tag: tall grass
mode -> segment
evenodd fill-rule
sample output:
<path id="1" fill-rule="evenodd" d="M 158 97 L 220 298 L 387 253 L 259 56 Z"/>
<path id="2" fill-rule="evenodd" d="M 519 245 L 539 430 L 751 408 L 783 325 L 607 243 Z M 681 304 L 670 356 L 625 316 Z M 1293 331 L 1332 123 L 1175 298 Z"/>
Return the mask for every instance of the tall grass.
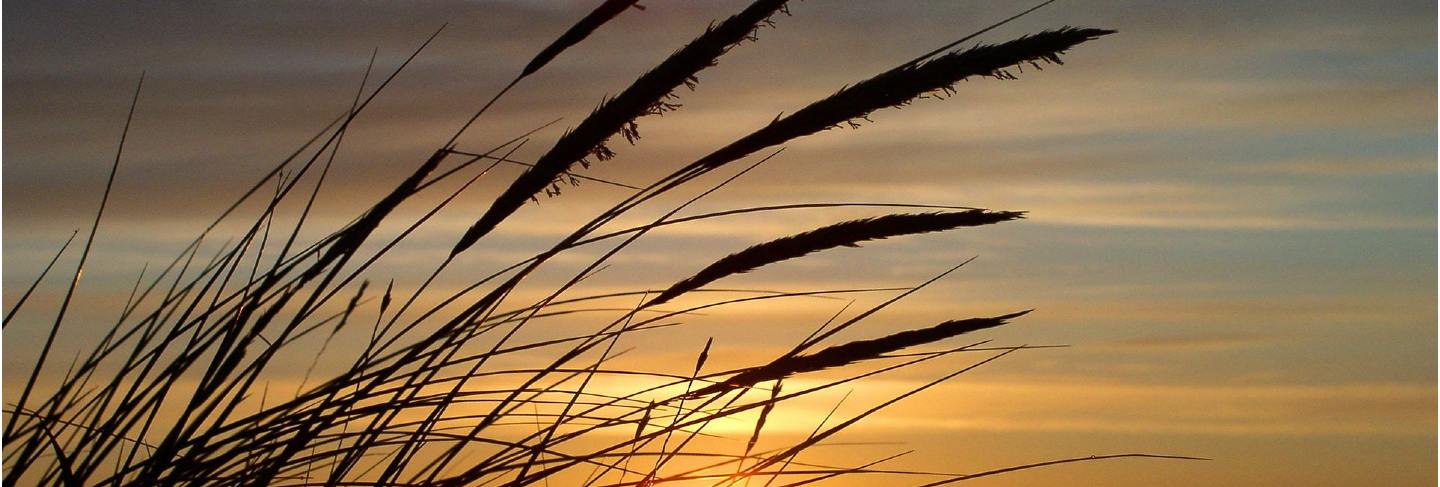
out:
<path id="1" fill-rule="evenodd" d="M 881 469 L 878 465 L 820 465 L 796 460 L 802 453 L 891 404 L 1020 348 L 949 343 L 939 350 L 916 350 L 1018 319 L 1025 311 L 989 318 L 957 319 L 865 340 L 833 344 L 835 335 L 948 273 L 909 288 L 709 292 L 727 278 L 831 248 L 908 235 L 998 224 L 1021 218 L 1021 212 L 903 204 L 825 203 L 749 207 L 680 217 L 684 209 L 774 156 L 773 152 L 705 189 L 694 188 L 701 177 L 780 146 L 931 95 L 950 93 L 958 81 L 980 77 L 1012 80 L 1022 65 L 1059 64 L 1062 53 L 1114 31 L 1063 27 L 999 43 L 952 50 L 953 44 L 857 82 L 729 142 L 641 188 L 607 180 L 602 173 L 581 174 L 593 161 L 615 158 L 610 138 L 639 142 L 638 118 L 680 108 L 676 89 L 697 87 L 699 73 L 756 36 L 788 2 L 760 0 L 704 31 L 562 135 L 531 164 L 512 157 L 544 126 L 483 150 L 461 150 L 455 142 L 498 101 L 616 17 L 638 6 L 635 1 L 606 0 L 527 63 L 522 71 L 391 189 L 324 237 L 307 243 L 301 233 L 346 133 L 375 98 L 440 34 L 439 30 L 371 88 L 369 70 L 350 107 L 256 182 L 157 274 L 139 282 L 114 325 L 55 380 L 54 343 L 67 334 L 66 311 L 87 303 L 71 300 L 105 212 L 102 198 L 66 293 L 21 393 L 5 406 L 4 457 L 5 485 L 529 485 L 649 485 L 685 481 L 798 485 L 852 474 L 920 475 L 939 484 L 1002 472 L 941 474 Z M 885 292 L 890 298 L 837 324 L 827 323 L 786 354 L 755 366 L 708 372 L 705 366 L 726 347 L 708 340 L 692 366 L 656 371 L 613 366 L 626 338 L 680 325 L 690 314 L 742 304 Z M 675 270 L 693 277 L 648 289 L 585 295 L 576 286 L 654 230 L 741 214 L 812 210 L 842 206 L 897 213 L 838 223 L 752 246 L 711 263 Z M 487 253 L 487 240 L 528 201 L 582 180 L 627 188 L 630 194 L 532 256 L 447 294 L 431 286 L 461 253 Z M 811 435 L 785 447 L 756 450 L 776 412 L 801 399 L 896 370 L 955 357 L 964 351 L 988 356 L 849 418 L 823 421 Z M 476 219 L 409 294 L 366 280 L 393 249 L 444 209 L 474 212 Z M 557 256 L 602 243 L 609 247 L 533 301 L 515 302 L 537 291 L 524 285 Z M 528 167 L 483 210 L 450 206 L 491 168 L 502 163 Z M 584 334 L 536 339 L 525 332 L 542 318 L 605 315 Z M 297 353 L 311 362 L 297 391 L 271 389 L 265 375 L 285 366 L 282 355 Z M 757 417 L 743 447 L 709 441 L 711 423 L 749 415 Z M 243 227 L 207 261 L 198 254 L 224 222 Z M 647 224 L 617 228 L 615 221 L 642 208 L 664 214 Z M 597 385 L 620 376 L 648 383 L 620 393 Z M 122 137 L 105 191 L 107 199 L 124 156 Z M 27 302 L 29 290 L 4 315 L 7 327 Z M 336 372 L 317 366 L 322 356 L 349 364 Z M 658 196 L 696 194 L 668 209 Z M 377 238 L 381 224 L 402 226 L 397 236 Z M 424 197 L 443 181 L 453 181 L 450 193 Z M 304 202 L 298 217 L 281 211 L 288 202 Z M 823 370 L 833 372 L 815 380 L 782 382 Z M 332 346 L 360 336 L 362 346 Z M 138 85 L 130 113 L 143 98 Z"/>

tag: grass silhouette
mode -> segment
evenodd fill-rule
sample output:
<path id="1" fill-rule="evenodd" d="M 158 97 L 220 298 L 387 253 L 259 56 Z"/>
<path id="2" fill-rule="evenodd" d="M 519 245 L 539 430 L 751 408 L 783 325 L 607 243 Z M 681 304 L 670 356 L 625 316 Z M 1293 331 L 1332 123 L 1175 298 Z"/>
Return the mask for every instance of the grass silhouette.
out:
<path id="1" fill-rule="evenodd" d="M 697 86 L 699 73 L 756 36 L 788 2 L 760 0 L 706 30 L 567 131 L 532 164 L 511 157 L 544 126 L 482 151 L 458 149 L 456 142 L 496 101 L 612 20 L 638 6 L 635 1 L 607 0 L 552 43 L 391 190 L 323 238 L 305 244 L 299 236 L 350 124 L 442 33 L 438 30 L 372 88 L 369 70 L 349 109 L 265 174 L 157 274 L 137 285 L 119 320 L 51 386 L 39 387 L 64 324 L 75 291 L 123 158 L 124 136 L 70 284 L 20 396 L 5 406 L 5 485 L 524 485 L 557 482 L 612 486 L 698 481 L 719 485 L 765 480 L 765 485 L 799 485 L 850 474 L 940 475 L 935 485 L 1054 463 L 1145 455 L 1129 454 L 1061 460 L 980 473 L 954 474 L 879 469 L 877 464 L 834 466 L 797 462 L 797 455 L 891 404 L 1023 347 L 982 347 L 980 342 L 930 352 L 913 349 L 1005 323 L 1024 314 L 954 320 L 871 339 L 818 347 L 838 333 L 943 276 L 910 288 L 740 292 L 741 297 L 714 301 L 705 287 L 733 276 L 827 249 L 873 240 L 1002 223 L 1022 217 L 1021 212 L 884 203 L 825 203 L 748 207 L 688 216 L 679 212 L 774 156 L 782 144 L 861 120 L 876 111 L 951 92 L 956 82 L 977 77 L 1013 79 L 1017 68 L 1059 63 L 1061 53 L 1114 31 L 1064 27 L 1004 42 L 952 50 L 958 42 L 864 79 L 769 123 L 640 188 L 581 173 L 593 162 L 615 158 L 610 139 L 639 140 L 638 118 L 678 109 L 676 89 Z M 837 325 L 822 327 L 790 352 L 763 365 L 707 373 L 709 340 L 689 370 L 657 372 L 610 367 L 622 337 L 674 326 L 685 315 L 742 303 L 831 295 L 889 292 L 897 295 Z M 657 289 L 573 296 L 575 286 L 639 239 L 660 228 L 740 214 L 842 207 L 901 210 L 894 214 L 842 222 L 752 246 L 699 269 L 688 279 Z M 627 188 L 631 193 L 546 249 L 446 296 L 430 288 L 463 252 L 486 252 L 485 243 L 527 202 L 583 180 Z M 781 449 L 755 450 L 774 411 L 802 397 L 970 350 L 993 355 L 844 420 L 818 426 L 809 437 Z M 412 294 L 398 295 L 392 282 L 381 291 L 362 277 L 489 170 L 502 162 L 527 167 L 463 233 Z M 512 305 L 517 289 L 556 256 L 603 241 L 612 246 L 532 304 Z M 540 318 L 596 311 L 620 298 L 636 304 L 580 335 L 532 341 L 521 331 Z M 695 185 L 698 178 L 770 150 L 765 156 L 644 225 L 615 229 L 615 220 Z M 743 451 L 700 447 L 711 422 L 758 413 Z M 295 394 L 272 391 L 263 378 L 286 352 L 315 355 Z M 343 371 L 315 376 L 316 364 L 338 336 L 368 336 Z M 789 378 L 873 361 L 886 365 L 803 387 L 780 385 Z M 389 241 L 376 241 L 376 230 L 405 204 L 430 204 Z M 222 222 L 238 221 L 247 227 L 206 262 L 198 253 Z M 657 384 L 616 395 L 594 387 L 603 378 L 642 377 Z M 436 202 L 419 203 L 417 195 L 468 173 L 470 178 Z M 293 225 L 276 224 L 282 202 L 305 202 Z M 324 336 L 320 351 L 296 350 L 296 343 Z M 26 303 L 29 290 L 5 314 L 6 327 Z M 263 208 L 245 220 L 240 209 L 257 200 Z M 677 309 L 657 309 L 687 296 L 695 301 Z M 299 185 L 308 174 L 318 180 L 308 192 Z M 137 85 L 131 116 L 143 92 Z"/>

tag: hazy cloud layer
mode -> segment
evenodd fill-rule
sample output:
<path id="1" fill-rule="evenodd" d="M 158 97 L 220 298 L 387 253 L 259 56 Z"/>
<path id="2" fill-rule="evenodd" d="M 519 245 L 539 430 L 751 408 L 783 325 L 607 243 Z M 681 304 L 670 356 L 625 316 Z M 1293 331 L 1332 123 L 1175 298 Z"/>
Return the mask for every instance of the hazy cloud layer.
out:
<path id="1" fill-rule="evenodd" d="M 724 287 L 768 289 L 913 285 L 974 254 L 979 261 L 842 337 L 850 340 L 938 320 L 1037 308 L 1036 313 L 984 337 L 1001 342 L 1070 344 L 1069 349 L 1036 351 L 999 363 L 980 385 L 940 390 L 957 409 L 909 408 L 874 425 L 885 430 L 945 431 L 949 441 L 971 434 L 1083 433 L 1094 439 L 1146 437 L 1182 453 L 1261 459 L 1191 473 L 1214 485 L 1300 483 L 1314 473 L 1267 469 L 1266 463 L 1337 457 L 1335 438 L 1381 448 L 1428 438 L 1431 454 L 1364 459 L 1329 478 L 1354 480 L 1376 465 L 1433 475 L 1435 385 L 1436 64 L 1434 4 L 1416 1 L 1141 2 L 1061 2 L 983 37 L 992 42 L 1064 24 L 1117 28 L 1121 34 L 1079 47 L 1061 65 L 1023 73 L 1018 81 L 973 80 L 948 99 L 877 112 L 862 128 L 829 131 L 794 142 L 783 155 L 687 211 L 692 214 L 737 206 L 823 201 L 932 203 L 1030 211 L 1025 221 L 842 249 L 724 281 Z M 519 0 L 459 2 L 4 2 L 4 298 L 12 303 L 63 240 L 95 210 L 134 84 L 144 70 L 145 87 L 95 257 L 79 292 L 104 305 L 75 312 L 78 323 L 111 319 L 142 265 L 164 261 L 265 171 L 348 107 L 374 48 L 376 77 L 386 74 L 441 23 L 450 23 L 432 47 L 356 122 L 321 195 L 307 239 L 347 221 L 419 163 L 534 54 L 595 2 Z M 1008 2 L 806 0 L 701 75 L 697 90 L 680 92 L 681 110 L 640 120 L 641 141 L 584 174 L 642 184 L 807 103 L 1024 8 Z M 476 151 L 560 117 L 514 157 L 531 161 L 598 104 L 717 19 L 741 9 L 745 1 L 650 1 L 562 56 L 503 100 L 460 144 Z M 656 231 L 578 292 L 660 287 L 748 244 L 879 211 L 846 209 L 735 217 Z M 625 192 L 588 182 L 522 210 L 435 285 L 448 291 L 529 255 Z M 771 358 L 841 308 L 844 300 L 814 300 L 689 317 L 695 329 L 716 330 L 716 364 Z M 370 274 L 406 291 L 520 169 L 500 166 Z M 690 361 L 704 338 L 689 329 L 630 337 L 639 345 L 667 344 L 665 353 L 635 353 L 639 365 Z M 10 388 L 44 329 L 34 320 L 5 330 L 6 388 Z M 64 290 L 54 276 L 34 298 L 32 320 L 46 319 Z M 643 223 L 679 201 L 665 201 L 616 227 Z M 575 269 L 602 250 L 588 249 L 555 264 Z M 870 392 L 879 395 L 920 383 L 905 376 Z M 588 321 L 556 319 L 552 332 L 591 326 Z M 544 278 L 515 296 L 520 303 L 546 287 Z"/>

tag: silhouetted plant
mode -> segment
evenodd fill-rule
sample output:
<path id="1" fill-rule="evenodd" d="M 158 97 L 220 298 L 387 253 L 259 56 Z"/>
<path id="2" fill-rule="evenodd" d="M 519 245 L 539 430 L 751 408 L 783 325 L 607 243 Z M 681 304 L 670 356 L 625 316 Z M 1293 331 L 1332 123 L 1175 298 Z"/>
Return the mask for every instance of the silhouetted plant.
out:
<path id="1" fill-rule="evenodd" d="M 532 165 L 510 158 L 535 131 L 481 151 L 460 150 L 455 142 L 496 100 L 637 3 L 633 0 L 607 0 L 546 48 L 394 189 L 327 236 L 305 245 L 298 236 L 321 184 L 307 192 L 297 189 L 304 176 L 327 172 L 354 119 L 436 38 L 435 34 L 367 94 L 364 81 L 349 109 L 261 178 L 159 273 L 138 285 L 113 327 L 54 383 L 38 387 L 70 306 L 78 269 L 22 393 L 5 408 L 4 463 L 6 485 L 524 485 L 558 480 L 583 485 L 650 485 L 701 478 L 721 485 L 749 477 L 794 486 L 841 475 L 881 472 L 870 465 L 790 468 L 799 453 L 890 404 L 980 365 L 975 363 L 813 434 L 785 448 L 755 451 L 768 419 L 788 401 L 964 351 L 992 351 L 983 363 L 1024 347 L 981 347 L 976 343 L 931 352 L 913 348 L 1003 324 L 1026 313 L 956 320 L 808 351 L 932 281 L 905 289 L 842 289 L 780 292 L 730 290 L 740 298 L 705 300 L 674 310 L 654 309 L 724 278 L 823 250 L 891 237 L 988 225 L 1021 218 L 1020 212 L 905 204 L 823 203 L 752 207 L 681 217 L 679 211 L 742 175 L 745 169 L 644 226 L 607 228 L 615 219 L 728 165 L 780 145 L 954 88 L 956 82 L 974 77 L 1011 79 L 1020 66 L 1058 63 L 1066 50 L 1114 31 L 1064 27 L 1005 42 L 952 50 L 956 43 L 857 82 L 725 145 L 642 188 L 575 173 L 589 161 L 614 158 L 608 139 L 638 140 L 637 118 L 679 108 L 674 90 L 697 85 L 697 75 L 786 9 L 786 0 L 760 0 L 700 34 L 557 139 Z M 608 367 L 623 336 L 669 327 L 686 314 L 740 303 L 814 296 L 887 292 L 899 294 L 835 326 L 822 327 L 788 353 L 760 366 L 705 373 L 712 346 L 708 341 L 691 370 L 656 372 Z M 843 206 L 924 210 L 842 222 L 752 246 L 702 267 L 691 277 L 658 290 L 561 297 L 647 233 L 664 227 L 734 215 Z M 484 252 L 485 239 L 530 199 L 583 179 L 635 190 L 547 249 L 446 296 L 430 289 L 431 282 L 462 252 Z M 397 295 L 392 280 L 379 295 L 362 275 L 485 174 L 481 164 L 523 164 L 529 168 L 497 196 L 411 295 Z M 600 241 L 614 245 L 536 303 L 507 307 L 505 303 L 527 278 L 557 255 Z M 517 333 L 537 318 L 587 312 L 622 299 L 634 304 L 587 334 L 529 342 Z M 261 377 L 282 353 L 310 335 L 325 338 L 312 364 L 294 395 L 271 390 Z M 468 171 L 473 175 L 388 241 L 374 242 L 377 229 L 415 196 Z M 759 416 L 742 452 L 696 449 L 709 423 L 753 411 Z M 347 332 L 369 337 L 345 371 L 313 378 L 314 366 L 334 338 Z M 212 232 L 252 200 L 264 207 L 207 263 L 197 254 Z M 657 384 L 619 395 L 596 392 L 592 381 L 605 376 L 645 377 Z M 885 366 L 808 386 L 783 380 L 814 372 L 874 362 Z M 118 150 L 111 177 L 80 256 L 80 269 L 89 255 L 124 150 Z M 276 225 L 280 203 L 300 199 L 307 203 L 291 227 Z M 939 484 L 1039 465 L 946 477 Z M 553 359 L 530 366 L 514 365 L 537 351 Z M 5 314 L 6 326 L 26 302 L 29 290 Z M 266 202 L 260 194 L 273 185 L 276 193 Z"/>

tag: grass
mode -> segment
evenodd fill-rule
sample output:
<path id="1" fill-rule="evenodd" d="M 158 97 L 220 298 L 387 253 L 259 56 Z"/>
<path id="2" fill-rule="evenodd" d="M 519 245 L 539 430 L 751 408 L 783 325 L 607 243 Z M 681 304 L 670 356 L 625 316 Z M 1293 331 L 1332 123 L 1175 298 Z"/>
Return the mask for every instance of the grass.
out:
<path id="1" fill-rule="evenodd" d="M 484 150 L 460 150 L 455 142 L 500 99 L 616 17 L 635 14 L 636 1 L 606 0 L 532 59 L 517 76 L 381 198 L 355 212 L 353 219 L 312 243 L 300 238 L 348 128 L 442 31 L 428 37 L 406 60 L 372 86 L 370 69 L 346 111 L 252 185 L 160 272 L 140 281 L 114 324 L 54 381 L 54 344 L 67 334 L 66 312 L 85 303 L 72 301 L 123 160 L 127 123 L 104 193 L 69 283 L 25 386 L 5 408 L 5 485 L 514 485 L 547 484 L 622 486 L 673 483 L 796 485 L 855 475 L 921 476 L 936 485 L 1055 463 L 1146 455 L 1132 454 L 1070 459 L 969 474 L 880 469 L 894 455 L 861 465 L 820 465 L 799 460 L 800 454 L 893 404 L 1023 347 L 984 346 L 984 341 L 931 350 L 916 349 L 1015 320 L 1026 311 L 989 318 L 957 319 L 865 340 L 833 344 L 835 335 L 960 267 L 909 288 L 711 292 L 728 277 L 836 247 L 907 235 L 980 227 L 1019 219 L 1021 212 L 885 203 L 823 203 L 749 207 L 681 217 L 683 210 L 774 157 L 784 144 L 838 127 L 852 126 L 873 112 L 952 92 L 957 82 L 975 78 L 1013 79 L 1020 68 L 1060 63 L 1061 53 L 1114 31 L 1063 27 L 1003 42 L 956 49 L 967 38 L 857 82 L 759 128 L 644 186 L 626 186 L 589 171 L 591 163 L 616 158 L 612 138 L 639 143 L 639 118 L 678 109 L 678 88 L 696 88 L 700 73 L 756 37 L 789 2 L 760 0 L 704 31 L 562 135 L 532 163 L 513 158 L 544 126 Z M 691 367 L 663 372 L 614 367 L 626 338 L 681 325 L 692 314 L 749 303 L 879 293 L 893 296 L 839 323 L 826 323 L 783 356 L 749 367 L 710 371 L 705 366 L 723 345 L 708 340 Z M 746 248 L 694 271 L 691 278 L 650 289 L 579 295 L 578 284 L 653 231 L 740 214 L 857 207 L 900 212 L 830 225 Z M 486 242 L 528 202 L 580 181 L 623 187 L 630 194 L 534 255 L 448 294 L 432 286 L 460 254 L 488 252 Z M 778 409 L 873 377 L 964 353 L 990 355 L 848 418 L 826 418 L 808 437 L 782 447 L 756 450 Z M 412 293 L 366 280 L 377 263 L 500 163 L 526 167 L 437 261 Z M 526 284 L 558 257 L 599 243 L 609 247 L 536 299 L 517 304 Z M 568 315 L 601 316 L 586 334 L 536 340 L 526 331 L 541 319 Z M 312 359 L 298 391 L 272 390 L 267 379 L 288 352 Z M 743 446 L 712 441 L 712 424 L 748 415 L 756 418 Z M 206 261 L 198 253 L 216 230 L 238 221 L 244 227 Z M 646 224 L 617 229 L 616 221 L 643 208 L 664 214 Z M 598 385 L 618 377 L 640 378 L 652 385 L 617 393 Z M 378 239 L 376 230 L 401 214 L 412 215 L 396 237 Z M 316 367 L 322 357 L 350 362 L 339 372 Z M 5 314 L 6 327 L 25 305 L 29 290 Z M 696 188 L 702 176 L 731 171 L 708 188 Z M 665 209 L 661 195 L 696 195 Z M 446 181 L 455 188 L 442 196 L 424 198 Z M 360 337 L 361 347 L 330 346 Z M 144 90 L 137 84 L 132 116 Z M 68 240 L 36 284 L 70 245 Z"/>

